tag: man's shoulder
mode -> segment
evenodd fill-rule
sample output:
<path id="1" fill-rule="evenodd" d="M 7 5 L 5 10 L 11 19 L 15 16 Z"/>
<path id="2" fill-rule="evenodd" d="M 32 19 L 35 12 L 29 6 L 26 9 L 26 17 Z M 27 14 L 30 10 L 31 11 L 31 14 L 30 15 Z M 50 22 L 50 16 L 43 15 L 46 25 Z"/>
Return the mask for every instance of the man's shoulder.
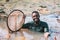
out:
<path id="1" fill-rule="evenodd" d="M 39 22 L 41 23 L 45 23 L 47 22 L 41 21 Z"/>
<path id="2" fill-rule="evenodd" d="M 47 22 L 41 21 L 40 20 L 40 24 L 44 25 L 48 25 Z"/>

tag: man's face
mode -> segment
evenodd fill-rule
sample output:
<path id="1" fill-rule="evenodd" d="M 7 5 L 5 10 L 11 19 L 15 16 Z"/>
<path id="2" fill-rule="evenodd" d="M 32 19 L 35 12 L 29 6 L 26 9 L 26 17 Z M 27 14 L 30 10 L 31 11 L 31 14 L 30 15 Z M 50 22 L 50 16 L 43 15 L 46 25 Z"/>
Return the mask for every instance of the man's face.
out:
<path id="1" fill-rule="evenodd" d="M 38 22 L 39 20 L 39 15 L 37 13 L 33 13 L 32 16 L 32 17 L 34 21 L 34 22 Z"/>

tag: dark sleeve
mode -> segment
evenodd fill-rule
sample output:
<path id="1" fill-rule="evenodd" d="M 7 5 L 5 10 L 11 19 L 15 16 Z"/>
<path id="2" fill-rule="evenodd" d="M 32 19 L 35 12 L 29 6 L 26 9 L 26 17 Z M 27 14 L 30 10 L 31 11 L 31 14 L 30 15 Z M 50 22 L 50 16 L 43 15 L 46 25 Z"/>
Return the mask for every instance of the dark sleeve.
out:
<path id="1" fill-rule="evenodd" d="M 49 32 L 49 28 L 47 23 L 44 23 L 44 32 Z"/>
<path id="2" fill-rule="evenodd" d="M 22 28 L 24 28 L 28 29 L 29 27 L 29 23 L 25 23 L 27 24 L 23 24 Z"/>

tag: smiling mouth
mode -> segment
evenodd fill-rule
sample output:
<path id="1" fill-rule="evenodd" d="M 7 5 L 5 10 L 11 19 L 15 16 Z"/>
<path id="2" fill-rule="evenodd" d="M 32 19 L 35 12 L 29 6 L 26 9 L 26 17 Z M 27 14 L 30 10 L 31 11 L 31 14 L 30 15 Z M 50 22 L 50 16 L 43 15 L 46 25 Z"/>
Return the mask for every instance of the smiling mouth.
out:
<path id="1" fill-rule="evenodd" d="M 38 21 L 38 18 L 37 18 L 35 19 L 34 20 L 34 21 Z"/>

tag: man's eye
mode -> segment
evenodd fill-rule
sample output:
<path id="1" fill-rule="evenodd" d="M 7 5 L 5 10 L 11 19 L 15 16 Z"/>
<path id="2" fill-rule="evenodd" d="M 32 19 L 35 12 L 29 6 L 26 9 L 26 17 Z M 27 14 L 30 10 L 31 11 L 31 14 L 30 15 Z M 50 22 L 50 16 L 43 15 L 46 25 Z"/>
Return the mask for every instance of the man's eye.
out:
<path id="1" fill-rule="evenodd" d="M 34 15 L 33 17 L 35 17 Z"/>
<path id="2" fill-rule="evenodd" d="M 38 17 L 38 15 L 34 15 L 36 16 L 32 16 L 34 17 Z"/>

